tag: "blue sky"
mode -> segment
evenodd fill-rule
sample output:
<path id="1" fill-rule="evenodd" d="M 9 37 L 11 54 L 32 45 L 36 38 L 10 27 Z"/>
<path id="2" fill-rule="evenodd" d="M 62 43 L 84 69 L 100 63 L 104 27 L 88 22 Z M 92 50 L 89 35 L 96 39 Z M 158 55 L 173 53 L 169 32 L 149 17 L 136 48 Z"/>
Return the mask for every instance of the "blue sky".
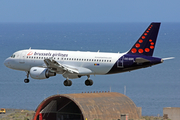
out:
<path id="1" fill-rule="evenodd" d="M 180 6 L 180 0 L 171 0 L 173 1 L 167 0 L 0 0 L 0 22 L 57 22 L 150 22 L 154 21 L 167 22 L 180 22 L 180 9 L 179 4 Z"/>

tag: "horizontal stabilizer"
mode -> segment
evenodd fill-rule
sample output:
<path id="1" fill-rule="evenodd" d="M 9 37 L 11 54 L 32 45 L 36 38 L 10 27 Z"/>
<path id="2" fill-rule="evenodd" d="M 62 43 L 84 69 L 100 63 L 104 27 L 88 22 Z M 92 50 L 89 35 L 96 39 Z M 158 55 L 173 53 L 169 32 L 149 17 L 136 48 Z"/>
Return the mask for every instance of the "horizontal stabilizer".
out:
<path id="1" fill-rule="evenodd" d="M 150 62 L 149 60 L 139 57 L 138 56 L 135 60 L 135 62 L 139 64 L 139 63 L 143 63 Z"/>

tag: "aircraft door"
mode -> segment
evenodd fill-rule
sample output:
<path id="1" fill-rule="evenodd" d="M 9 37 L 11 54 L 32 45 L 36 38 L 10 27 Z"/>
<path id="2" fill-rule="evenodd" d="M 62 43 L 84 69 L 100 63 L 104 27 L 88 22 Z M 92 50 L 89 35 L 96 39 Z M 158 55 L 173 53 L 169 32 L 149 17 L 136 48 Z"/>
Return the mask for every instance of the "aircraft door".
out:
<path id="1" fill-rule="evenodd" d="M 123 67 L 124 56 L 122 56 L 122 57 L 118 59 L 117 64 L 118 69 L 119 68 L 123 68 L 124 66 Z"/>
<path id="2" fill-rule="evenodd" d="M 20 55 L 19 63 L 24 64 L 25 62 L 26 52 L 22 51 Z"/>

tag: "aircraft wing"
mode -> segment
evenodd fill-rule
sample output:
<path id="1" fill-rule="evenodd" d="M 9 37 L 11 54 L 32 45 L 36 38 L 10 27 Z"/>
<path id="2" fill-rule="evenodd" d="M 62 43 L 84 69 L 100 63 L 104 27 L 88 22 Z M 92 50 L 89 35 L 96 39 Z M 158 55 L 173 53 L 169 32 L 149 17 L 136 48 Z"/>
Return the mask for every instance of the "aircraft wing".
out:
<path id="1" fill-rule="evenodd" d="M 79 71 L 77 69 L 65 66 L 66 65 L 61 64 L 56 61 L 52 59 L 45 59 L 44 61 L 48 68 L 49 69 L 54 72 L 58 72 L 62 71 L 63 72 L 67 72 L 73 74 L 79 74 Z"/>
<path id="2" fill-rule="evenodd" d="M 44 61 L 49 70 L 51 70 L 53 72 L 62 73 L 66 73 L 64 72 L 72 74 L 84 75 L 88 75 L 92 73 L 93 73 L 90 69 L 81 67 L 77 67 L 68 65 L 66 65 L 59 63 L 51 58 L 49 59 L 45 59 Z"/>

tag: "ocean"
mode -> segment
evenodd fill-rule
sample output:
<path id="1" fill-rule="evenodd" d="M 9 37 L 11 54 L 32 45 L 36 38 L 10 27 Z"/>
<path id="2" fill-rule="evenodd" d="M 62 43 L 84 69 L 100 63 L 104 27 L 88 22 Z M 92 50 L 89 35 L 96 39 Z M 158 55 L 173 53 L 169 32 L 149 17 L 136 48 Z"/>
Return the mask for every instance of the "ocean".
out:
<path id="1" fill-rule="evenodd" d="M 111 52 L 115 53 L 120 52 L 125 52 L 130 49 L 135 42 L 149 25 L 151 23 L 0 23 L 0 97 L 0 108 L 7 108 L 22 109 L 35 110 L 44 99 L 52 95 L 59 94 L 78 93 L 96 91 L 109 91 L 123 93 L 126 86 L 126 95 L 133 100 L 137 107 L 142 107 L 142 115 L 157 116 L 159 113 L 162 117 L 164 107 L 180 107 L 180 33 L 179 35 L 180 27 L 180 23 L 162 23 L 160 29 L 154 53 L 154 56 L 162 58 L 173 57 L 176 59 L 164 61 L 164 63 L 151 67 L 129 72 L 109 75 L 101 75 L 91 76 L 91 78 L 94 82 L 93 86 L 85 86 L 84 82 L 87 78 L 86 76 L 79 79 L 72 79 L 73 83 L 71 87 L 65 87 L 63 84 L 64 78 L 60 75 L 43 80 L 35 80 L 30 77 L 30 83 L 26 84 L 23 82 L 26 77 L 26 72 L 13 70 L 5 67 L 3 63 L 6 58 L 12 55 L 16 51 L 24 49 L 42 49 L 86 51 L 90 51 Z"/>

